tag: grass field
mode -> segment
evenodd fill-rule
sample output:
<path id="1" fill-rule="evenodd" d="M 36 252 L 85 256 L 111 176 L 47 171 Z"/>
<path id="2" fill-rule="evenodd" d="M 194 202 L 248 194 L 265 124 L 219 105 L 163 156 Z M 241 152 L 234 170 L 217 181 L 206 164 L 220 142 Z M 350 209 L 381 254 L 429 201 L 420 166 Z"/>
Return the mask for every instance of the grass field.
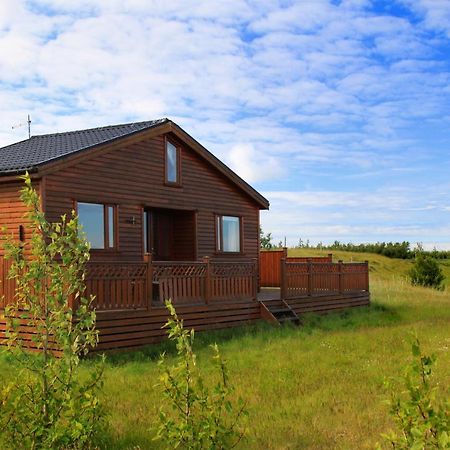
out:
<path id="1" fill-rule="evenodd" d="M 207 374 L 211 372 L 209 344 L 217 341 L 229 364 L 231 377 L 237 389 L 236 395 L 246 399 L 250 414 L 248 422 L 248 440 L 239 448 L 252 449 L 355 449 L 374 448 L 381 433 L 392 426 L 384 401 L 387 396 L 382 383 L 386 377 L 397 375 L 410 358 L 409 334 L 413 331 L 420 337 L 425 351 L 437 353 L 436 379 L 442 387 L 450 386 L 450 287 L 443 292 L 410 286 L 404 276 L 412 262 L 390 259 L 377 255 L 337 252 L 334 257 L 345 260 L 370 260 L 372 306 L 322 317 L 311 315 L 304 318 L 304 326 L 300 328 L 276 328 L 263 324 L 231 330 L 203 333 L 196 336 L 198 359 Z M 164 344 L 129 353 L 108 356 L 104 400 L 107 406 L 111 428 L 107 445 L 108 449 L 158 448 L 152 440 L 151 426 L 155 423 L 161 399 L 159 389 L 155 387 L 158 375 L 157 361 L 159 352 L 163 349 L 174 352 L 170 345 Z M 14 375 L 14 368 L 3 357 L 0 361 L 0 376 L 6 377 Z M 447 285 L 450 279 L 450 265 L 446 265 Z M 83 363 L 88 370 L 90 361 Z"/>

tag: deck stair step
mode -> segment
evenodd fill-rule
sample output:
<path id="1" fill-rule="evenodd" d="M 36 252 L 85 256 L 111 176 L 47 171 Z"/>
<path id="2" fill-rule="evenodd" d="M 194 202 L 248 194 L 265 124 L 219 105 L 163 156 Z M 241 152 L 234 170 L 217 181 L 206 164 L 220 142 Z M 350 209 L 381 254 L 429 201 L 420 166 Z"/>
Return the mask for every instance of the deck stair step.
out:
<path id="1" fill-rule="evenodd" d="M 286 323 L 292 323 L 296 325 L 300 325 L 300 320 L 297 314 L 291 309 L 287 303 L 282 300 L 277 299 L 275 300 L 264 300 L 260 301 L 261 309 L 261 314 L 264 319 L 273 323 L 276 323 L 280 325 Z"/>

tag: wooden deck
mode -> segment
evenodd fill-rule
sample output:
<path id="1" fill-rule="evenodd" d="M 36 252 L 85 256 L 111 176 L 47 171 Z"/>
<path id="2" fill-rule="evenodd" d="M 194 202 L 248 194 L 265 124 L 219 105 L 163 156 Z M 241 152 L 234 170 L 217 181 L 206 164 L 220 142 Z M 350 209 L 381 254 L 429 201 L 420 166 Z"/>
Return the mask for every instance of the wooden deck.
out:
<path id="1" fill-rule="evenodd" d="M 97 325 L 100 335 L 98 350 L 107 350 L 136 347 L 157 342 L 165 338 L 166 330 L 161 328 L 167 320 L 167 311 L 163 304 L 163 299 L 170 297 L 186 327 L 204 330 L 232 327 L 261 320 L 271 320 L 266 303 L 278 302 L 298 316 L 308 312 L 325 313 L 352 307 L 369 305 L 368 265 L 364 263 L 298 262 L 282 261 L 281 270 L 282 287 L 261 288 L 258 293 L 257 261 L 239 262 L 210 261 L 207 257 L 204 261 L 188 262 L 132 262 L 128 263 L 98 262 L 89 263 L 86 272 L 87 294 L 96 295 Z M 4 299 L 3 308 L 12 298 L 15 287 L 13 281 L 6 278 L 8 263 L 3 260 L 0 285 Z M 5 321 L 0 310 L 0 339 L 5 335 Z M 32 333 L 28 333 L 28 345 L 33 348 Z"/>

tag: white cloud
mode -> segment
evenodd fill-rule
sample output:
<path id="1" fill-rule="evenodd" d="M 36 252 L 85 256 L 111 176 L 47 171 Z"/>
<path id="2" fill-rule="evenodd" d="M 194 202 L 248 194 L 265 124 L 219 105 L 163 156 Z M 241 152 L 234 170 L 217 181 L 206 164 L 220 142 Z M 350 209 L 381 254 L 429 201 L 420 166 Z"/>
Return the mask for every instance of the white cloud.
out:
<path id="1" fill-rule="evenodd" d="M 228 158 L 229 164 L 232 169 L 244 179 L 248 182 L 253 183 L 261 180 L 274 179 L 283 176 L 284 172 L 279 161 L 274 157 L 262 154 L 261 152 L 257 152 L 252 144 L 237 144 L 231 148 Z"/>
<path id="2" fill-rule="evenodd" d="M 381 195 L 375 185 L 362 189 L 363 183 L 385 183 L 399 179 L 407 186 L 415 185 L 415 176 L 425 176 L 433 186 L 442 178 L 444 148 L 450 148 L 444 132 L 450 124 L 450 76 L 448 62 L 436 48 L 448 46 L 450 2 L 434 0 L 403 1 L 415 15 L 414 20 L 374 11 L 374 2 L 367 0 L 307 0 L 300 2 L 237 0 L 232 2 L 116 0 L 42 0 L 38 1 L 4 0 L 0 1 L 0 146 L 26 137 L 26 129 L 11 130 L 11 125 L 24 121 L 31 112 L 33 134 L 167 116 L 172 118 L 256 187 L 274 193 L 274 208 L 291 228 L 304 217 L 296 212 L 308 206 L 312 221 L 328 220 L 327 216 L 343 222 L 335 233 L 356 230 L 347 224 L 359 220 L 354 204 L 369 205 L 373 221 L 386 216 L 382 200 L 386 198 L 414 222 L 420 209 L 432 204 L 434 193 L 416 207 L 410 201 L 414 193 Z M 329 209 L 321 216 L 313 202 L 326 204 Z M 276 204 L 295 205 L 286 216 Z M 362 227 L 370 233 L 383 228 L 366 223 Z M 424 170 L 429 166 L 435 167 L 431 175 Z M 344 216 L 339 207 L 349 208 Z M 399 171 L 407 166 L 413 171 Z"/>
<path id="3" fill-rule="evenodd" d="M 424 23 L 427 28 L 440 30 L 446 33 L 450 38 L 450 3 L 446 0 L 403 0 L 404 3 L 424 17 Z"/>

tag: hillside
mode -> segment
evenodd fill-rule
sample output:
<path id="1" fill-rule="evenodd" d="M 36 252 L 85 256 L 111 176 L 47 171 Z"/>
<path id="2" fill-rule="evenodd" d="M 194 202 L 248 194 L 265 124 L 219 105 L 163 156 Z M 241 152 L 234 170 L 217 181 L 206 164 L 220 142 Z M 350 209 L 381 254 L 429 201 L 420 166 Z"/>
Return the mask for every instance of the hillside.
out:
<path id="1" fill-rule="evenodd" d="M 369 260 L 371 268 L 371 306 L 323 316 L 303 315 L 303 326 L 278 328 L 262 323 L 258 325 L 196 334 L 196 347 L 199 365 L 210 382 L 214 381 L 209 345 L 217 341 L 229 365 L 231 379 L 236 388 L 236 396 L 243 397 L 249 411 L 248 439 L 239 445 L 239 449 L 374 449 L 382 434 L 393 426 L 385 401 L 389 395 L 383 383 L 388 378 L 399 375 L 411 357 L 411 333 L 416 333 L 422 342 L 423 352 L 437 354 L 435 378 L 442 392 L 450 385 L 450 288 L 443 292 L 411 286 L 406 279 L 406 273 L 413 261 L 397 260 L 370 254 L 336 252 L 334 258 L 354 261 Z M 170 362 L 175 360 L 173 347 L 166 342 L 137 351 L 107 356 L 103 400 L 107 410 L 109 427 L 103 448 L 114 450 L 162 448 L 152 439 L 160 405 L 164 402 L 158 382 L 159 372 L 157 361 L 161 351 L 166 350 Z M 0 357 L 0 385 L 17 375 L 17 371 L 11 358 Z M 291 250 L 289 254 L 316 255 L 326 252 Z M 90 370 L 89 361 L 84 361 L 85 370 Z M 447 285 L 450 279 L 446 265 Z"/>

